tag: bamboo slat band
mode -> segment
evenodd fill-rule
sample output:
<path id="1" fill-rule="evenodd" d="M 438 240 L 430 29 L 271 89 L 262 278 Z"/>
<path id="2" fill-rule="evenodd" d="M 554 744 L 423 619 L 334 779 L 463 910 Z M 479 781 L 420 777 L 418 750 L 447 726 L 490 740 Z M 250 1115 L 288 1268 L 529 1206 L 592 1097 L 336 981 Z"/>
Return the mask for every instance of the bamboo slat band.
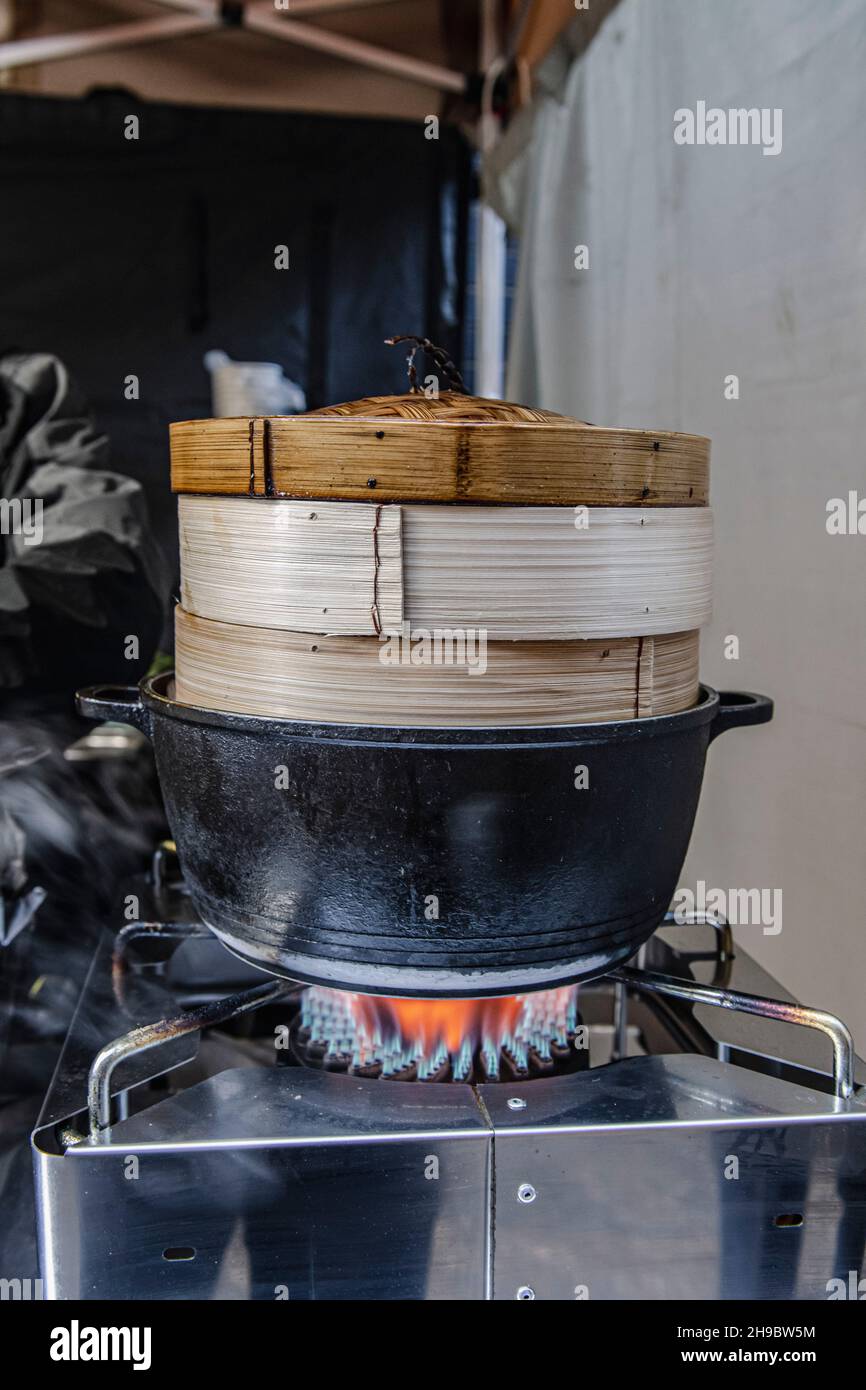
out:
<path id="1" fill-rule="evenodd" d="M 655 637 L 567 642 L 488 642 L 482 654 L 479 646 L 463 649 L 463 665 L 419 663 L 423 637 L 329 637 L 211 622 L 176 608 L 176 697 L 180 702 L 219 710 L 306 721 L 425 727 L 552 725 L 637 718 L 677 712 L 693 705 L 698 697 L 698 632 L 687 632 Z M 432 644 L 426 645 L 425 656 L 435 654 Z"/>
<path id="2" fill-rule="evenodd" d="M 403 620 L 403 579 L 400 508 L 324 503 L 320 504 L 183 497 L 179 499 L 179 523 L 182 603 L 190 612 L 216 620 L 331 634 L 372 634 L 399 627 Z"/>
<path id="3" fill-rule="evenodd" d="M 516 405 L 444 393 L 433 403 L 420 396 L 374 398 L 296 417 L 225 418 L 176 422 L 171 427 L 171 473 L 173 490 L 181 493 L 392 502 L 460 502 L 492 504 L 697 507 L 708 503 L 710 442 L 701 436 L 661 431 L 604 428 Z"/>
<path id="4" fill-rule="evenodd" d="M 430 505 L 368 507 L 362 504 L 186 496 L 179 499 L 183 608 L 213 621 L 320 634 L 368 635 L 401 627 L 483 629 L 489 640 L 520 641 L 650 636 L 697 629 L 711 616 L 712 516 L 708 508 L 593 508 L 577 512 L 563 508 L 460 508 Z"/>

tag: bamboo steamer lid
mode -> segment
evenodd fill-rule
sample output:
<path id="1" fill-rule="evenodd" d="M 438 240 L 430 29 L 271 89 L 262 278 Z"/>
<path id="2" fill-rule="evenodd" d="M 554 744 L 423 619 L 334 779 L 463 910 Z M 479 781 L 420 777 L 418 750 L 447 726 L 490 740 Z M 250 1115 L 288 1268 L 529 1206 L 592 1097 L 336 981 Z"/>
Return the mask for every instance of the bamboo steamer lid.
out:
<path id="1" fill-rule="evenodd" d="M 171 424 L 171 480 L 175 492 L 237 496 L 329 500 L 550 505 L 694 507 L 708 504 L 710 441 L 702 436 L 653 430 L 604 428 L 547 411 L 447 390 L 432 399 L 420 392 L 366 398 L 295 416 L 246 417 L 183 421 Z"/>

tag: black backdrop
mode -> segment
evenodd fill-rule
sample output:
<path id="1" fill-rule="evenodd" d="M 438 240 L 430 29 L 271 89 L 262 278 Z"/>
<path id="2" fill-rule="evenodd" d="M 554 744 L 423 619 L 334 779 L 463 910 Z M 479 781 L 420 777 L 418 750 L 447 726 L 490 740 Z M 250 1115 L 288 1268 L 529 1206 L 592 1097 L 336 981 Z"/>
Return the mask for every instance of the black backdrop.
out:
<path id="1" fill-rule="evenodd" d="M 309 408 L 366 394 L 404 389 L 404 353 L 382 344 L 392 332 L 424 332 L 459 358 L 465 275 L 470 156 L 458 133 L 442 125 L 440 140 L 426 140 L 423 124 L 148 104 L 123 91 L 102 91 L 75 101 L 8 95 L 0 96 L 0 347 L 57 353 L 79 380 L 112 444 L 112 466 L 145 482 L 157 533 L 170 555 L 175 551 L 175 511 L 168 484 L 167 424 L 172 420 L 210 414 L 209 378 L 201 362 L 207 348 L 224 348 L 233 358 L 277 361 L 307 392 Z M 140 399 L 124 399 L 124 378 L 133 373 L 140 379 Z M 290 270 L 274 269 L 274 246 L 289 246 Z M 139 140 L 123 136 L 128 115 L 139 117 Z"/>

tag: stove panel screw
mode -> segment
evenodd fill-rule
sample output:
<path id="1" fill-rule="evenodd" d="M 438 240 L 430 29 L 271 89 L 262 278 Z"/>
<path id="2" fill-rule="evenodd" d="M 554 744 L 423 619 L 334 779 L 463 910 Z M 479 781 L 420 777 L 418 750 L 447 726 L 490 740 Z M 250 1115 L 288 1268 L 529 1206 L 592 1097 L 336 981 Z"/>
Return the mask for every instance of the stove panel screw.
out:
<path id="1" fill-rule="evenodd" d="M 518 1111 L 526 1108 L 527 1103 L 524 1099 L 517 1097 L 512 1097 L 507 1100 L 507 1107 L 513 1111 Z"/>
<path id="2" fill-rule="evenodd" d="M 521 1286 L 517 1289 L 516 1298 L 519 1301 L 528 1301 L 535 1300 L 536 1296 L 534 1290 L 529 1286 Z"/>
<path id="3" fill-rule="evenodd" d="M 528 1204 L 534 1201 L 537 1195 L 536 1189 L 530 1183 L 523 1183 L 518 1189 L 517 1197 L 520 1202 L 524 1204 Z"/>

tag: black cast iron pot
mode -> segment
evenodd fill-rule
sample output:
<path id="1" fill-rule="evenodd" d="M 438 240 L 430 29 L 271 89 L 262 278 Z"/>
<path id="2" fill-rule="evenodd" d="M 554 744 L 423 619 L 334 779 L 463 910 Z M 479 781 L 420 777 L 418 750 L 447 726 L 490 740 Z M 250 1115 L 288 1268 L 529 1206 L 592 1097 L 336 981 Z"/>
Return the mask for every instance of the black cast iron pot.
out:
<path id="1" fill-rule="evenodd" d="M 726 729 L 769 721 L 774 706 L 765 696 L 702 689 L 699 705 L 681 714 L 639 720 L 544 728 L 422 729 L 321 725 L 216 712 L 178 704 L 168 696 L 172 677 L 165 675 L 130 688 L 95 687 L 78 693 L 78 709 L 91 718 L 131 723 L 149 735 L 183 871 L 199 915 L 232 951 L 270 972 L 360 992 L 429 997 L 474 996 L 529 991 L 598 976 L 630 957 L 660 924 L 677 884 L 695 818 L 708 743 Z"/>

